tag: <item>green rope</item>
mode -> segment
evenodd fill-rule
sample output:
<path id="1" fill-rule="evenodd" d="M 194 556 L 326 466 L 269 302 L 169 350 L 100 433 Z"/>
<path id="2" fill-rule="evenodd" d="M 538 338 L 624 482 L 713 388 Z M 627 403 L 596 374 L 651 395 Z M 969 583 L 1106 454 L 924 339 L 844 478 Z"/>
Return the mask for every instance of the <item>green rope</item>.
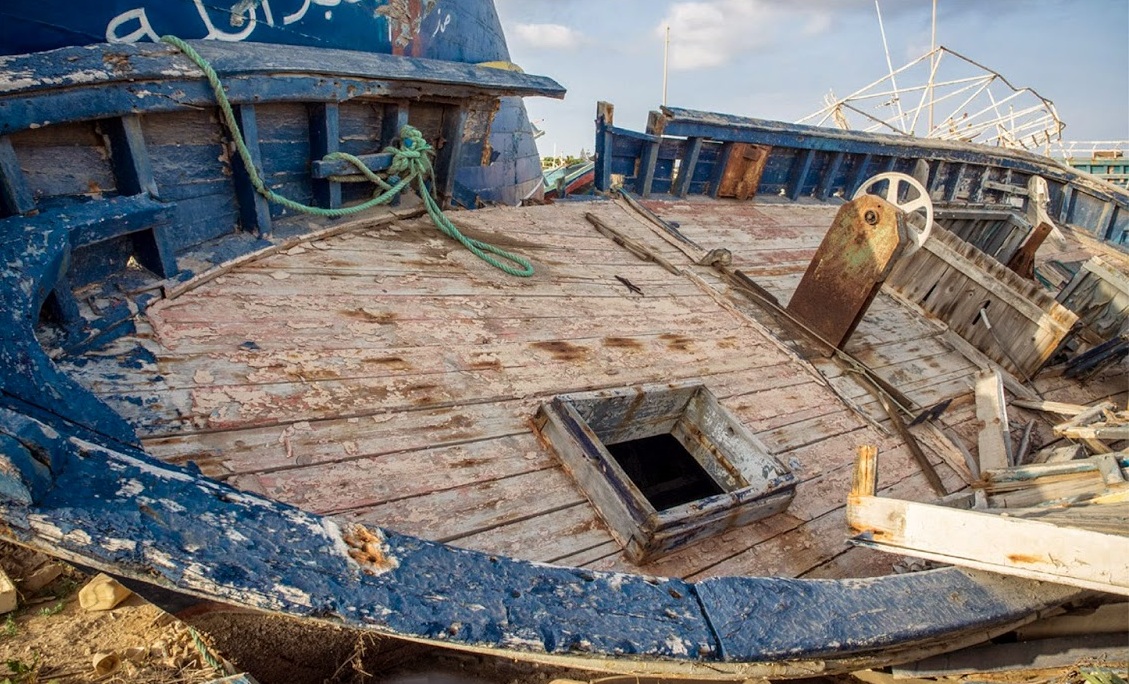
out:
<path id="1" fill-rule="evenodd" d="M 233 670 L 218 659 L 211 651 L 203 640 L 199 633 L 194 628 L 190 626 L 188 632 L 196 649 L 204 662 L 206 664 L 221 675 L 230 675 L 235 674 Z"/>
<path id="2" fill-rule="evenodd" d="M 335 218 L 353 215 L 389 202 L 414 181 L 427 213 L 440 231 L 457 241 L 482 260 L 510 275 L 529 278 L 535 272 L 529 260 L 482 241 L 465 236 L 444 214 L 427 187 L 429 179 L 434 185 L 434 172 L 431 159 L 435 151 L 416 128 L 406 124 L 400 131 L 400 147 L 386 147 L 384 152 L 393 154 L 387 176 L 400 178 L 392 185 L 371 170 L 356 156 L 341 152 L 327 154 L 323 160 L 344 160 L 356 167 L 365 179 L 330 177 L 330 181 L 361 182 L 368 180 L 376 185 L 373 196 L 364 202 L 350 207 L 334 209 L 306 205 L 279 194 L 267 187 L 254 163 L 219 76 L 209 62 L 184 41 L 176 36 L 165 35 L 160 40 L 179 49 L 203 71 L 210 84 L 224 120 L 255 191 L 270 201 L 297 212 L 318 216 Z M 518 265 L 518 269 L 498 259 Z"/>

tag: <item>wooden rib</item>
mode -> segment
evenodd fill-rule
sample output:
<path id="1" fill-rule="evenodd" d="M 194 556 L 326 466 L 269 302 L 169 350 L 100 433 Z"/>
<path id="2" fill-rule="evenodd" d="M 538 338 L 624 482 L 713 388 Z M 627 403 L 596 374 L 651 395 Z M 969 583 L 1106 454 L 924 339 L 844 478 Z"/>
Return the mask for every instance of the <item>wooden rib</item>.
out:
<path id="1" fill-rule="evenodd" d="M 165 300 L 172 300 L 224 274 L 263 258 L 297 246 L 303 243 L 323 239 L 349 231 L 375 226 L 421 215 L 424 211 L 422 207 L 408 209 L 391 210 L 389 215 L 374 217 L 367 217 L 327 228 L 301 236 L 285 240 L 264 249 L 224 263 L 206 271 L 186 281 L 167 288 L 164 293 Z"/>

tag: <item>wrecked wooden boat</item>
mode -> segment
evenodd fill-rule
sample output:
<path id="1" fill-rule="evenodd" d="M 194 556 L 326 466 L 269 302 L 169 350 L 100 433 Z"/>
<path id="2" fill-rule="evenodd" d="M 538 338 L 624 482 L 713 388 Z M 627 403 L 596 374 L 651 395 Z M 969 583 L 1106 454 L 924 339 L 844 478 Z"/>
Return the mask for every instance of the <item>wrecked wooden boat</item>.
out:
<path id="1" fill-rule="evenodd" d="M 1083 357 L 1123 333 L 1127 194 L 1036 156 L 966 145 L 832 131 L 673 109 L 655 113 L 645 133 L 615 128 L 608 104 L 598 110 L 596 184 L 620 199 L 459 212 L 444 236 L 435 206 L 450 207 L 464 121 L 504 97 L 563 95 L 555 81 L 508 70 L 326 49 L 192 42 L 175 45 L 95 45 L 6 58 L 0 67 L 3 337 L 0 347 L 0 500 L 6 538 L 111 574 L 171 608 L 202 600 L 367 630 L 402 639 L 598 671 L 722 680 L 801 676 L 907 663 L 973 646 L 1091 596 L 1079 586 L 955 566 L 895 574 L 900 557 L 844 543 L 857 447 L 877 447 L 882 461 L 865 494 L 917 501 L 947 501 L 982 482 L 975 377 L 989 369 L 1012 399 L 1126 405 L 1125 363 L 1109 350 L 1086 361 L 1087 384 L 1044 368 Z M 286 194 L 325 211 L 365 197 L 349 181 L 397 168 L 400 203 L 347 218 L 293 211 L 267 201 Z M 1061 301 L 1018 273 L 1029 268 L 1071 290 Z M 1037 243 L 1056 229 L 1068 240 L 1048 259 Z M 1053 441 L 1049 426 L 1034 424 L 1029 445 Z M 1100 260 L 1069 275 L 1084 251 Z"/>

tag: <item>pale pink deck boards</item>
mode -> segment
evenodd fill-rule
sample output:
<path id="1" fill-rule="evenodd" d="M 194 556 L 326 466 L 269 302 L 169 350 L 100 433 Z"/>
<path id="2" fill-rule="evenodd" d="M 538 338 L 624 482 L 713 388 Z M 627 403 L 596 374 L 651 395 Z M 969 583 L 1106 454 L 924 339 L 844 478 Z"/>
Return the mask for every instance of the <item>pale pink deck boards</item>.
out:
<path id="1" fill-rule="evenodd" d="M 474 548 L 540 561 L 697 578 L 722 574 L 767 574 L 814 577 L 886 574 L 896 558 L 864 549 L 847 549 L 844 511 L 856 446 L 875 443 L 880 449 L 879 493 L 906 499 L 930 500 L 929 488 L 898 438 L 880 433 L 827 387 L 828 381 L 876 422 L 886 421 L 880 406 L 855 379 L 824 358 L 810 360 L 830 378 L 825 380 L 765 334 L 772 321 L 704 266 L 696 266 L 626 207 L 604 202 L 457 213 L 456 222 L 534 260 L 535 278 L 514 279 L 487 266 L 420 219 L 339 235 L 248 264 L 158 309 L 135 339 L 157 353 L 159 383 L 148 372 L 121 379 L 88 368 L 79 378 L 102 395 L 127 394 L 160 399 L 142 415 L 118 399 L 114 408 L 144 416 L 145 447 L 162 459 L 197 462 L 205 473 L 306 509 Z M 539 402 L 561 392 L 693 378 L 703 381 L 802 480 L 789 511 L 683 549 L 639 569 L 626 561 L 595 511 L 528 424 Z M 786 303 L 837 207 L 694 201 L 650 204 L 705 248 L 726 247 L 741 269 Z M 847 348 L 922 406 L 969 393 L 976 366 L 942 340 L 940 328 L 884 294 L 878 298 Z M 598 233 L 583 217 L 588 211 L 700 278 L 699 282 L 637 259 Z M 976 445 L 975 407 L 958 402 L 943 418 L 970 445 Z M 924 447 L 950 490 L 962 486 L 961 478 L 927 442 Z M 1097 396 L 1124 392 L 1114 381 L 1093 390 Z M 643 296 L 628 291 L 617 274 L 643 290 Z M 1081 401 L 1059 382 L 1067 401 Z"/>

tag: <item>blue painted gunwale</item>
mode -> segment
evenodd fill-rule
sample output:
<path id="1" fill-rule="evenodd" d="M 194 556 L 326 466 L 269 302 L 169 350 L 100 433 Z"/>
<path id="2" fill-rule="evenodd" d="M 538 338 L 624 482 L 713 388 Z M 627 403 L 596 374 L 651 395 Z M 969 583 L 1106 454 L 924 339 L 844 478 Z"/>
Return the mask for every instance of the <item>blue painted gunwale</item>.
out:
<path id="1" fill-rule="evenodd" d="M 869 177 L 885 170 L 912 173 L 920 159 L 929 165 L 928 187 L 935 204 L 953 208 L 971 205 L 1013 206 L 1025 202 L 1027 179 L 1036 174 L 1048 181 L 1050 215 L 1061 223 L 1084 230 L 1125 251 L 1129 251 L 1129 192 L 1049 158 L 1025 152 L 952 141 L 931 140 L 892 135 L 841 130 L 670 107 L 651 113 L 645 134 L 616 127 L 597 117 L 597 189 L 607 190 L 611 174 L 625 175 L 625 186 L 640 194 L 707 194 L 713 196 L 731 144 L 740 142 L 770 147 L 769 158 L 756 193 L 762 196 L 782 194 L 794 201 L 802 197 L 826 202 L 836 195 L 848 197 Z M 673 175 L 674 160 L 681 160 L 682 172 L 691 167 L 689 182 Z M 699 149 L 695 163 L 687 164 L 696 143 Z"/>
<path id="2" fill-rule="evenodd" d="M 494 96 L 564 96 L 565 89 L 550 78 L 467 64 L 340 50 L 259 44 L 231 44 L 208 41 L 190 42 L 223 78 L 227 94 L 233 104 L 252 104 L 265 101 L 344 102 L 363 97 L 416 98 L 422 94 L 419 81 L 429 82 L 431 91 L 456 100 L 482 95 L 487 89 Z M 83 121 L 123 115 L 177 111 L 189 106 L 212 106 L 215 99 L 200 70 L 175 48 L 162 44 L 101 44 L 5 58 L 0 65 L 0 135 L 66 121 Z"/>
<path id="3" fill-rule="evenodd" d="M 745 577 L 712 578 L 698 583 L 549 566 L 473 552 L 376 529 L 387 565 L 370 575 L 348 555 L 342 532 L 333 521 L 208 480 L 191 468 L 164 464 L 143 453 L 126 421 L 58 370 L 34 337 L 40 309 L 51 293 L 65 290 L 67 266 L 78 243 L 96 237 L 100 220 L 117 232 L 113 211 L 147 212 L 155 201 L 142 194 L 0 219 L 0 511 L 4 523 L 0 535 L 82 564 L 186 594 L 245 607 L 323 620 L 399 637 L 507 652 L 526 658 L 597 661 L 602 668 L 676 672 L 725 671 L 747 676 L 845 669 L 912 658 L 957 646 L 963 636 L 974 641 L 1078 595 L 1074 589 L 954 569 L 870 579 L 832 581 Z M 97 86 L 74 81 L 7 95 L 33 105 L 67 93 L 93 94 L 115 88 L 148 107 L 139 89 L 162 81 L 150 70 L 152 81 L 132 84 L 126 74 L 109 76 Z M 71 114 L 79 118 L 133 115 L 133 108 L 114 100 Z M 490 71 L 496 88 L 519 87 L 536 78 Z M 162 75 L 186 87 L 199 86 L 199 74 L 190 69 Z M 143 59 L 179 60 L 155 47 L 131 46 Z M 149 114 L 194 106 L 190 100 L 157 103 Z M 476 78 L 481 70 L 459 66 L 466 79 Z M 206 45 L 204 55 L 220 56 L 225 48 Z M 38 67 L 61 72 L 54 58 Z M 93 56 L 107 49 L 78 48 Z M 467 83 L 477 93 L 490 88 Z"/>

